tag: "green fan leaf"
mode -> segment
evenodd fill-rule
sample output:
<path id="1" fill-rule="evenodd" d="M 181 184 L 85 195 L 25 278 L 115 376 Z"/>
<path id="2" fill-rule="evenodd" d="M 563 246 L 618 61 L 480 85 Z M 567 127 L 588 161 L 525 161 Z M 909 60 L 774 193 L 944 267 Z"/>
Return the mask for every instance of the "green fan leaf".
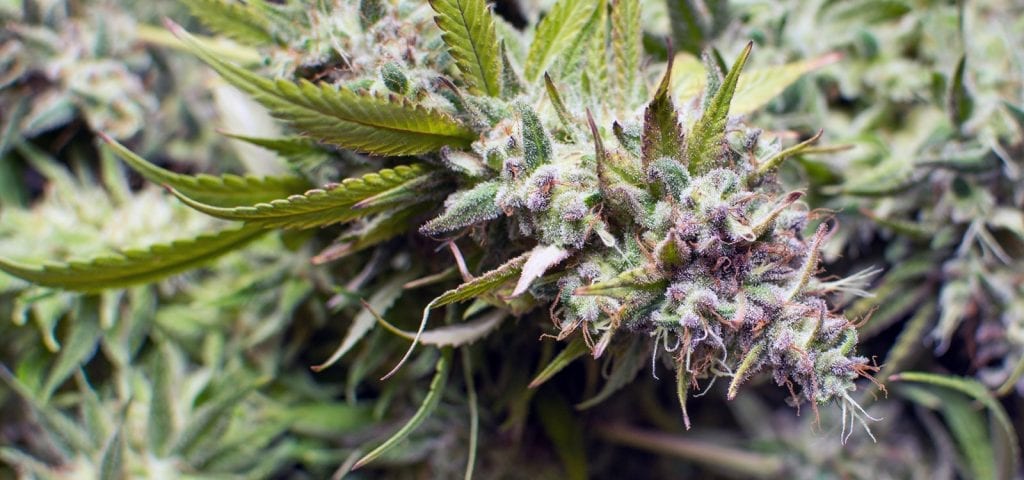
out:
<path id="1" fill-rule="evenodd" d="M 639 92 L 642 54 L 642 41 L 641 8 L 639 0 L 619 0 L 613 4 L 611 12 L 611 45 L 613 61 L 612 69 L 617 89 L 625 105 L 629 106 Z"/>
<path id="2" fill-rule="evenodd" d="M 268 45 L 275 43 L 270 23 L 263 15 L 242 3 L 231 0 L 181 0 L 203 25 L 216 32 L 247 44 Z"/>
<path id="3" fill-rule="evenodd" d="M 99 340 L 102 334 L 98 316 L 98 302 L 95 297 L 87 297 L 80 301 L 74 313 L 74 320 L 66 338 L 63 338 L 60 353 L 48 373 L 40 395 L 41 400 L 48 401 L 53 393 L 75 372 L 79 370 L 94 354 Z"/>
<path id="4" fill-rule="evenodd" d="M 743 74 L 737 84 L 730 108 L 730 112 L 735 115 L 748 114 L 762 108 L 805 74 L 833 63 L 839 59 L 839 54 L 829 54 L 818 58 L 775 66 L 752 69 Z"/>
<path id="5" fill-rule="evenodd" d="M 807 73 L 833 63 L 840 58 L 835 54 L 829 54 L 818 58 L 781 65 L 751 69 L 745 72 L 738 81 L 729 111 L 733 114 L 748 114 L 760 109 Z M 679 53 L 674 58 L 672 90 L 679 99 L 686 99 L 694 97 L 706 86 L 707 78 L 706 70 L 699 59 L 687 53 Z"/>
<path id="6" fill-rule="evenodd" d="M 309 137 L 297 136 L 291 136 L 275 138 L 258 137 L 248 136 L 236 133 L 222 132 L 223 135 L 269 150 L 286 159 L 293 164 L 300 163 L 311 159 L 314 164 L 322 163 L 332 158 L 332 152 L 327 148 Z"/>
<path id="7" fill-rule="evenodd" d="M 97 292 L 105 289 L 125 287 L 154 281 L 198 266 L 240 248 L 263 233 L 262 229 L 252 226 L 245 226 L 240 228 L 228 229 L 212 234 L 206 234 L 190 239 L 155 245 L 144 249 L 129 249 L 119 253 L 96 257 L 88 261 L 72 261 L 61 264 L 47 264 L 40 267 L 30 266 L 0 258 L 0 269 L 12 275 L 43 286 L 85 292 Z"/>
<path id="8" fill-rule="evenodd" d="M 415 155 L 439 151 L 444 145 L 466 147 L 477 137 L 476 133 L 448 114 L 434 109 L 416 105 L 401 97 L 379 95 L 335 87 L 325 82 L 319 85 L 303 80 L 297 83 L 285 80 L 273 80 L 265 78 L 223 60 L 206 48 L 180 26 L 172 23 L 168 25 L 189 49 L 218 72 L 229 83 L 251 95 L 276 117 L 289 123 L 296 129 L 321 141 L 360 151 L 381 155 Z"/>
<path id="9" fill-rule="evenodd" d="M 435 18 L 435 22 L 442 31 L 442 38 L 448 46 L 448 50 L 473 93 L 497 97 L 501 94 L 500 72 L 501 60 L 494 22 L 485 0 L 431 0 L 430 4 L 438 14 Z"/>
<path id="10" fill-rule="evenodd" d="M 576 40 L 580 32 L 592 18 L 594 10 L 598 3 L 594 0 L 559 0 L 541 21 L 538 26 L 529 50 L 525 66 L 525 77 L 528 82 L 533 83 L 539 80 L 542 73 L 548 69 Z"/>
<path id="11" fill-rule="evenodd" d="M 181 192 L 173 191 L 176 196 L 189 206 L 209 215 L 227 220 L 244 221 L 267 228 L 281 228 L 304 229 L 345 222 L 385 210 L 403 203 L 421 202 L 425 196 L 429 196 L 428 188 L 436 185 L 437 177 L 422 163 L 382 170 L 356 178 L 347 179 L 329 188 L 311 190 L 303 194 L 249 206 L 229 208 L 218 207 L 202 203 L 185 195 Z M 358 204 L 368 201 L 363 209 Z"/>
<path id="12" fill-rule="evenodd" d="M 692 127 L 687 147 L 691 173 L 704 171 L 710 168 L 719 156 L 721 150 L 724 146 L 725 128 L 730 107 L 740 74 L 752 49 L 753 43 L 749 43 L 734 64 L 700 118 Z"/>
<path id="13" fill-rule="evenodd" d="M 923 372 L 903 372 L 888 378 L 892 381 L 911 382 L 937 387 L 965 395 L 988 409 L 999 431 L 1003 437 L 1001 441 L 1009 447 L 1008 457 L 1009 463 L 1004 473 L 1012 477 L 1012 472 L 1016 472 L 1021 454 L 1021 450 L 1014 424 L 1001 404 L 984 385 L 974 379 Z M 994 467 L 989 461 L 975 463 L 987 470 Z M 989 478 L 1001 478 L 993 474 Z M 987 461 L 993 457 L 989 455 Z"/>
<path id="14" fill-rule="evenodd" d="M 394 434 L 383 443 L 368 453 L 355 463 L 353 470 L 362 467 L 395 447 L 419 426 L 424 420 L 430 416 L 437 407 L 441 400 L 451 368 L 452 348 L 444 348 L 436 365 L 435 375 L 432 380 L 426 397 L 413 417 Z"/>
<path id="15" fill-rule="evenodd" d="M 217 176 L 202 174 L 195 176 L 183 175 L 162 168 L 152 164 L 108 136 L 100 134 L 109 147 L 122 158 L 133 169 L 149 181 L 172 188 L 200 202 L 220 207 L 232 207 L 256 204 L 304 192 L 312 186 L 305 180 L 298 177 L 262 177 L 229 175 Z"/>
<path id="16" fill-rule="evenodd" d="M 404 292 L 403 285 L 412 278 L 407 275 L 401 275 L 392 279 L 378 289 L 366 302 L 366 307 L 355 316 L 344 338 L 339 346 L 326 361 L 310 368 L 315 372 L 319 372 L 329 367 L 338 361 L 362 339 L 373 327 L 376 323 L 375 318 L 379 318 L 379 315 L 385 314 Z"/>
<path id="17" fill-rule="evenodd" d="M 383 212 L 355 227 L 340 238 L 339 242 L 329 247 L 312 259 L 314 264 L 320 264 L 340 259 L 381 243 L 410 231 L 410 227 L 427 207 L 421 203 L 400 210 Z"/>
<path id="18" fill-rule="evenodd" d="M 267 377 L 250 379 L 236 373 L 233 377 L 225 379 L 224 387 L 220 388 L 207 400 L 192 411 L 190 416 L 170 448 L 170 452 L 175 455 L 185 454 L 207 440 L 214 431 L 217 421 L 225 416 L 230 414 L 233 409 L 238 408 L 243 400 L 256 390 L 266 385 L 271 380 Z"/>

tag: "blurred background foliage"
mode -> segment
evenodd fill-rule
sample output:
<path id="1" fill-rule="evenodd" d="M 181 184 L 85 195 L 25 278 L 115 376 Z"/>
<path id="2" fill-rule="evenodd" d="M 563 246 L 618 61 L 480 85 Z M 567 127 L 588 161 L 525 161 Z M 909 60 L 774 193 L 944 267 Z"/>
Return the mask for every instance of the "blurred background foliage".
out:
<path id="1" fill-rule="evenodd" d="M 606 365 L 594 360 L 578 362 L 536 390 L 526 385 L 557 353 L 552 341 L 537 341 L 545 315 L 527 315 L 450 358 L 452 368 L 435 412 L 381 461 L 349 474 L 351 478 L 449 478 L 462 476 L 474 434 L 470 412 L 479 405 L 478 478 L 752 478 L 1005 478 L 1022 475 L 1014 450 L 1024 426 L 1024 58 L 1024 6 L 1012 1 L 759 1 L 645 0 L 645 48 L 703 75 L 700 51 L 732 59 L 748 40 L 755 41 L 754 67 L 808 61 L 821 63 L 756 114 L 757 123 L 802 140 L 823 129 L 822 145 L 836 147 L 832 154 L 798 157 L 781 171 L 786 183 L 808 190 L 810 206 L 834 211 L 841 227 L 829 247 L 826 270 L 841 277 L 873 267 L 881 270 L 865 299 L 851 295 L 844 308 L 849 318 L 863 318 L 861 352 L 876 359 L 884 388 L 864 385 L 875 439 L 859 432 L 842 445 L 848 427 L 835 409 L 796 412 L 771 385 L 725 403 L 721 394 L 689 399 L 690 416 L 701 420 L 684 434 L 672 383 L 644 374 L 596 408 L 578 411 L 574 405 L 597 394 Z M 370 330 L 359 345 L 340 345 L 353 324 L 374 324 L 359 300 L 365 298 L 375 311 L 413 318 L 439 288 L 430 284 L 407 288 L 427 272 L 448 271 L 447 255 L 423 259 L 385 248 L 360 253 L 360 261 L 316 266 L 310 259 L 338 233 L 323 230 L 306 246 L 292 234 L 264 237 L 208 267 L 152 285 L 85 295 L 43 289 L 0 275 L 0 477 L 27 478 L 207 478 L 323 478 L 342 475 L 360 455 L 407 421 L 430 392 L 439 350 L 421 349 L 393 379 L 378 381 L 408 344 L 381 328 Z M 332 179 L 331 164 L 358 170 L 366 159 L 334 150 L 297 159 L 215 135 L 217 129 L 272 138 L 281 132 L 265 112 L 214 76 L 159 26 L 164 15 L 198 32 L 204 27 L 189 14 L 204 3 L 115 0 L 0 0 L 0 249 L 6 257 L 39 260 L 85 256 L 165 241 L 220 226 L 131 175 L 96 139 L 104 131 L 162 166 L 178 172 L 265 173 L 299 170 Z M 499 0 L 495 7 L 513 29 L 532 24 L 553 1 Z M 230 40 L 209 40 L 235 61 L 259 64 L 264 55 Z M 341 350 L 341 360 L 321 371 L 310 370 Z M 268 69 L 282 68 L 282 57 L 269 55 Z"/>

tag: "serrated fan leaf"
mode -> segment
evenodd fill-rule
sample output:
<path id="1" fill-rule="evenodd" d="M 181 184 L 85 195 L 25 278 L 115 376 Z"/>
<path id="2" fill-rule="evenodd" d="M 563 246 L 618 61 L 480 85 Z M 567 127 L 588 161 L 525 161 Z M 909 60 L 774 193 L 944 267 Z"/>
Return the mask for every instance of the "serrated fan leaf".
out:
<path id="1" fill-rule="evenodd" d="M 269 382 L 269 378 L 249 379 L 241 378 L 241 375 L 235 375 L 236 378 L 227 380 L 224 385 L 233 384 L 231 388 L 221 388 L 200 406 L 194 409 L 189 419 L 175 439 L 170 449 L 170 453 L 179 455 L 183 454 L 200 444 L 211 431 L 218 420 L 227 414 L 251 393 Z"/>
<path id="2" fill-rule="evenodd" d="M 264 148 L 290 160 L 311 157 L 327 156 L 331 153 L 313 139 L 308 137 L 296 136 L 273 138 L 247 136 L 241 134 L 226 132 L 222 132 L 222 134 L 231 138 Z"/>
<path id="3" fill-rule="evenodd" d="M 598 3 L 594 0 L 559 0 L 539 23 L 529 50 L 525 66 L 525 76 L 527 81 L 531 83 L 538 81 L 542 73 L 548 69 L 560 55 L 568 49 L 578 37 L 580 32 L 592 19 L 594 10 Z"/>
<path id="4" fill-rule="evenodd" d="M 729 111 L 736 115 L 747 114 L 758 110 L 766 105 L 803 76 L 808 73 L 833 63 L 841 57 L 836 54 L 829 54 L 818 58 L 781 65 L 748 70 L 739 78 Z"/>
<path id="5" fill-rule="evenodd" d="M 205 204 L 192 199 L 180 192 L 172 191 L 176 196 L 189 206 L 214 217 L 230 220 L 241 221 L 267 228 L 295 228 L 302 229 L 328 225 L 348 221 L 385 210 L 405 201 L 409 203 L 421 201 L 430 194 L 424 190 L 435 184 L 436 176 L 422 163 L 382 170 L 356 178 L 347 179 L 332 188 L 311 190 L 303 194 L 244 207 L 224 208 Z M 357 208 L 358 203 L 386 193 L 390 202 L 379 202 L 365 208 Z"/>
<path id="6" fill-rule="evenodd" d="M 607 5 L 608 0 L 599 0 L 599 4 L 592 23 L 592 31 L 589 35 L 589 44 L 583 45 L 585 61 L 580 77 L 580 86 L 583 92 L 593 100 L 603 101 L 609 89 L 609 58 L 612 53 L 608 47 L 609 43 L 611 27 Z M 624 97 L 618 106 L 625 107 L 628 100 Z"/>
<path id="7" fill-rule="evenodd" d="M 582 78 L 583 70 L 593 64 L 592 54 L 589 50 L 600 45 L 606 52 L 605 58 L 607 58 L 607 48 L 606 44 L 609 32 L 607 5 L 608 0 L 594 0 L 596 4 L 590 11 L 590 16 L 581 31 L 574 33 L 574 38 L 565 50 L 558 54 L 555 61 L 547 70 L 554 72 L 554 77 L 558 79 L 570 78 Z M 593 80 L 607 82 L 607 72 L 600 72 L 596 75 L 590 75 L 596 72 L 587 72 L 587 82 L 591 82 L 591 76 L 600 77 Z M 584 93 L 588 90 L 593 92 L 593 88 L 584 87 Z"/>
<path id="8" fill-rule="evenodd" d="M 41 400 L 45 402 L 49 400 L 52 394 L 76 371 L 94 355 L 99 340 L 102 335 L 98 315 L 98 303 L 95 297 L 88 297 L 80 301 L 74 313 L 74 321 L 67 337 L 62 339 L 62 344 L 60 352 L 56 360 L 48 372 L 46 380 L 40 393 Z"/>
<path id="9" fill-rule="evenodd" d="M 500 53 L 493 19 L 485 0 L 431 0 L 430 3 L 437 14 L 434 21 L 442 31 L 442 38 L 448 46 L 448 51 L 455 60 L 464 81 L 468 84 L 472 93 L 480 93 L 497 98 L 501 93 L 500 73 L 501 63 Z"/>
<path id="10" fill-rule="evenodd" d="M 738 81 L 729 112 L 738 115 L 751 113 L 760 109 L 804 75 L 817 69 L 835 62 L 839 59 L 839 55 L 831 54 L 815 59 L 790 63 L 782 65 L 751 69 L 745 72 Z M 688 53 L 679 53 L 674 58 L 672 90 L 679 99 L 687 99 L 695 97 L 705 88 L 707 80 L 706 70 L 699 59 Z"/>
<path id="11" fill-rule="evenodd" d="M 216 32 L 247 44 L 269 45 L 274 43 L 274 37 L 270 32 L 270 22 L 259 12 L 233 0 L 181 0 L 196 18 L 207 27 Z"/>
<path id="12" fill-rule="evenodd" d="M 419 408 L 412 418 L 400 429 L 383 443 L 364 456 L 353 465 L 353 470 L 361 467 L 372 461 L 393 448 L 413 431 L 428 417 L 432 414 L 440 402 L 451 368 L 452 348 L 444 348 L 436 365 L 435 374 L 432 380 L 427 394 Z"/>
<path id="13" fill-rule="evenodd" d="M 724 145 L 725 129 L 731 103 L 740 74 L 753 46 L 752 41 L 744 49 L 723 81 L 720 87 L 698 121 L 692 127 L 687 145 L 687 155 L 689 159 L 689 167 L 691 172 L 701 172 L 711 168 L 718 159 Z"/>
<path id="14" fill-rule="evenodd" d="M 344 235 L 339 242 L 329 247 L 312 259 L 313 264 L 320 264 L 340 259 L 410 231 L 410 226 L 415 224 L 415 220 L 427 207 L 421 204 L 417 204 L 410 207 L 396 211 L 385 211 L 370 219 Z"/>
<path id="15" fill-rule="evenodd" d="M 243 226 L 189 239 L 154 245 L 144 249 L 132 249 L 109 255 L 96 257 L 87 261 L 72 261 L 61 264 L 47 264 L 40 267 L 29 266 L 0 258 L 0 269 L 12 275 L 43 286 L 85 292 L 96 292 L 111 288 L 120 288 L 154 281 L 198 266 L 241 247 L 261 235 L 264 231 L 259 227 Z"/>
<path id="16" fill-rule="evenodd" d="M 228 175 L 216 176 L 201 174 L 196 176 L 182 175 L 162 168 L 152 164 L 108 136 L 100 134 L 108 146 L 124 160 L 133 169 L 149 181 L 172 188 L 200 202 L 220 207 L 234 207 L 254 204 L 288 196 L 306 191 L 311 185 L 304 179 L 297 177 L 263 177 Z"/>
<path id="17" fill-rule="evenodd" d="M 1009 445 L 1009 464 L 1003 473 L 1011 475 L 1017 471 L 1021 452 L 1019 441 L 1013 422 L 1002 405 L 983 384 L 974 379 L 923 372 L 903 372 L 888 378 L 892 381 L 912 382 L 941 388 L 962 394 L 985 406 L 991 414 L 997 429 L 1003 437 L 1002 441 Z M 991 463 L 992 455 L 988 455 L 979 465 L 987 469 L 992 467 Z M 969 449 L 972 445 L 966 445 Z M 993 475 L 991 478 L 998 478 Z M 965 405 L 969 402 L 964 401 Z"/>
<path id="18" fill-rule="evenodd" d="M 190 50 L 213 68 L 229 83 L 251 95 L 276 117 L 287 122 L 297 129 L 321 141 L 352 149 L 380 155 L 415 155 L 439 151 L 444 145 L 466 147 L 477 137 L 476 133 L 448 114 L 434 109 L 416 105 L 401 97 L 358 92 L 333 86 L 326 82 L 318 85 L 302 80 L 298 83 L 285 80 L 267 79 L 221 59 L 179 26 L 173 23 L 168 25 Z"/>
<path id="19" fill-rule="evenodd" d="M 642 41 L 641 8 L 639 0 L 618 0 L 612 4 L 611 17 L 611 46 L 613 62 L 612 69 L 618 91 L 625 106 L 631 106 L 640 86 L 639 77 L 642 70 L 641 66 L 642 54 Z"/>

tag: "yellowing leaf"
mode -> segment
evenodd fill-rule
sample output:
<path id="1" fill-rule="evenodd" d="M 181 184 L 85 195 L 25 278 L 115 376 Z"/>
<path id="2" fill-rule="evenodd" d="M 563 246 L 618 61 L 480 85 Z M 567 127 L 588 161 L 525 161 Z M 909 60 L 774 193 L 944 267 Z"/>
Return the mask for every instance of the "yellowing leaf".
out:
<path id="1" fill-rule="evenodd" d="M 742 74 L 739 79 L 730 109 L 731 114 L 748 114 L 762 108 L 805 74 L 829 64 L 833 63 L 839 59 L 838 55 L 832 54 L 815 59 L 764 68 L 752 69 Z"/>

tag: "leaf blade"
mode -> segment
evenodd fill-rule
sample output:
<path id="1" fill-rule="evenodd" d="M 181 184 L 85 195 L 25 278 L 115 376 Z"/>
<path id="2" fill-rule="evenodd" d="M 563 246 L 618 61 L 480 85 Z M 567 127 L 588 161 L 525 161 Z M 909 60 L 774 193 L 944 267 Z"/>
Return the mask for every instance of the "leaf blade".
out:
<path id="1" fill-rule="evenodd" d="M 435 374 L 431 381 L 427 396 L 413 417 L 394 434 L 380 445 L 358 460 L 352 468 L 354 470 L 366 465 L 393 448 L 415 430 L 436 408 L 440 402 L 451 368 L 452 348 L 444 348 L 435 368 Z"/>
<path id="2" fill-rule="evenodd" d="M 733 98 L 739 77 L 753 46 L 752 41 L 745 48 L 732 67 L 718 90 L 698 121 L 693 125 L 687 146 L 687 151 L 691 173 L 706 170 L 716 160 L 723 146 L 726 124 L 731 102 Z"/>
<path id="3" fill-rule="evenodd" d="M 471 86 L 471 91 L 494 97 L 501 96 L 501 86 L 499 78 L 501 61 L 494 21 L 484 0 L 431 0 L 430 3 L 436 13 L 435 22 L 442 31 L 442 37 L 465 80 Z"/>
<path id="4" fill-rule="evenodd" d="M 61 264 L 48 264 L 40 267 L 30 266 L 0 258 L 0 269 L 10 274 L 39 285 L 87 293 L 151 282 L 205 263 L 243 246 L 265 233 L 261 228 L 250 226 L 244 226 L 239 228 L 227 229 L 214 233 L 152 246 L 144 250 L 135 249 L 109 255 L 96 257 L 87 261 L 71 261 Z"/>
<path id="5" fill-rule="evenodd" d="M 592 0 L 559 0 L 539 23 L 528 53 L 524 72 L 527 82 L 532 83 L 536 82 L 542 73 L 555 62 L 556 58 L 572 44 L 575 37 L 591 19 L 593 10 L 598 4 Z"/>
<path id="6" fill-rule="evenodd" d="M 176 190 L 171 192 L 189 206 L 205 214 L 227 220 L 242 221 L 265 228 L 278 228 L 301 229 L 324 226 L 344 222 L 389 209 L 393 206 L 394 196 L 387 202 L 360 208 L 356 204 L 379 195 L 404 189 L 406 197 L 420 199 L 429 194 L 422 190 L 433 184 L 435 177 L 424 164 L 411 164 L 383 170 L 356 178 L 350 178 L 331 188 L 310 190 L 303 194 L 247 206 L 228 208 L 218 207 L 200 202 Z"/>
<path id="7" fill-rule="evenodd" d="M 467 147 L 478 135 L 447 113 L 414 104 L 404 98 L 361 93 L 342 88 L 336 88 L 326 83 L 317 85 L 304 80 L 297 82 L 267 79 L 221 59 L 178 25 L 169 22 L 169 26 L 191 51 L 215 70 L 229 83 L 251 95 L 277 118 L 287 122 L 297 129 L 322 141 L 347 148 L 379 155 L 416 155 L 438 151 L 444 146 Z"/>
<path id="8" fill-rule="evenodd" d="M 159 167 L 147 161 L 107 135 L 99 134 L 111 150 L 119 156 L 135 171 L 151 182 L 167 186 L 205 203 L 221 207 L 232 207 L 264 202 L 305 191 L 311 186 L 306 180 L 298 177 L 263 177 L 230 175 L 216 176 L 202 174 L 197 176 L 182 175 Z"/>

